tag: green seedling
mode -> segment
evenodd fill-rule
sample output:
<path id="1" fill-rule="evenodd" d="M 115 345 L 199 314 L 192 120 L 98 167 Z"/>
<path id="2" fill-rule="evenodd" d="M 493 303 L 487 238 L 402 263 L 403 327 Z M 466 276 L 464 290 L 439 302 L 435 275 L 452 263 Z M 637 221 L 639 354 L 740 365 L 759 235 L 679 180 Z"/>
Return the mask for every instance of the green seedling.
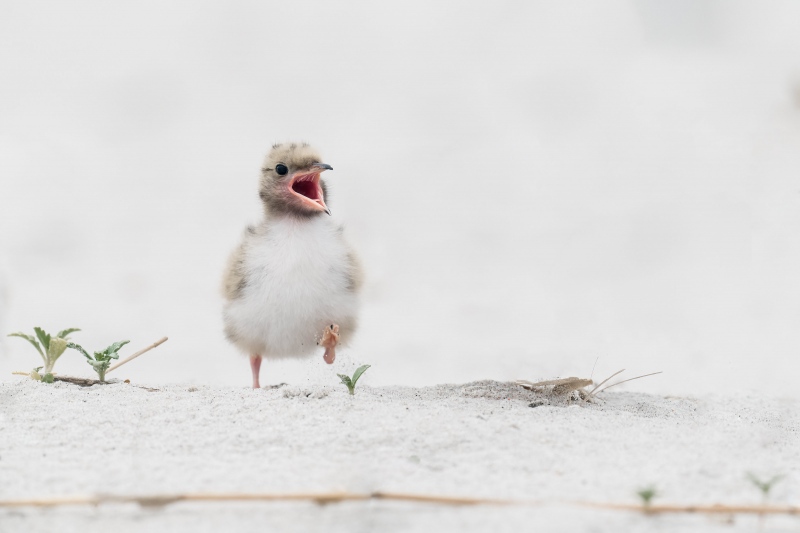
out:
<path id="1" fill-rule="evenodd" d="M 94 357 L 90 356 L 84 348 L 74 343 L 68 343 L 67 347 L 77 350 L 86 358 L 88 363 L 94 368 L 101 382 L 105 382 L 105 375 L 112 361 L 119 358 L 118 352 L 120 348 L 131 341 L 126 340 L 114 343 L 102 351 L 94 352 Z"/>
<path id="2" fill-rule="evenodd" d="M 357 382 L 361 376 L 371 365 L 364 365 L 358 368 L 357 368 L 352 377 L 342 374 L 337 374 L 340 378 L 343 384 L 347 386 L 350 395 L 354 395 L 355 386 Z"/>
<path id="3" fill-rule="evenodd" d="M 770 492 L 775 485 L 785 477 L 782 475 L 777 475 L 773 477 L 767 481 L 763 481 L 751 472 L 747 472 L 747 477 L 750 482 L 761 491 L 763 498 L 765 502 L 768 500 Z"/>
<path id="4" fill-rule="evenodd" d="M 29 377 L 34 380 L 41 381 L 47 383 L 54 383 L 54 377 L 52 373 L 49 373 L 42 375 L 40 373 L 43 367 L 42 366 L 34 368 L 30 373 Z"/>
<path id="5" fill-rule="evenodd" d="M 643 506 L 647 511 L 650 507 L 653 499 L 658 495 L 658 491 L 656 489 L 654 485 L 652 485 L 639 489 L 636 493 L 642 501 Z"/>
<path id="6" fill-rule="evenodd" d="M 69 341 L 68 335 L 81 330 L 77 328 L 70 328 L 60 331 L 54 336 L 52 336 L 39 327 L 34 327 L 35 337 L 21 332 L 12 333 L 8 335 L 22 338 L 30 342 L 39 353 L 44 363 L 44 367 L 39 367 L 33 370 L 30 375 L 33 379 L 37 379 L 44 382 L 49 383 L 53 383 L 53 368 L 55 363 L 68 347 Z"/>

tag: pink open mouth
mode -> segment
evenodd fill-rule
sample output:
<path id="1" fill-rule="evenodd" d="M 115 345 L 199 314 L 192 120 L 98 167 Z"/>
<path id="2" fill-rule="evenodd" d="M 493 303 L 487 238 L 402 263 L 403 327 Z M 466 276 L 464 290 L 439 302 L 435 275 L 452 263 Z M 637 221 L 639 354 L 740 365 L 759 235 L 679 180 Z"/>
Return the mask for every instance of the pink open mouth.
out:
<path id="1" fill-rule="evenodd" d="M 324 197 L 322 188 L 320 184 L 320 171 L 310 171 L 306 172 L 298 172 L 293 176 L 288 189 L 304 203 L 308 207 L 317 210 L 328 212 L 327 207 L 324 202 Z"/>

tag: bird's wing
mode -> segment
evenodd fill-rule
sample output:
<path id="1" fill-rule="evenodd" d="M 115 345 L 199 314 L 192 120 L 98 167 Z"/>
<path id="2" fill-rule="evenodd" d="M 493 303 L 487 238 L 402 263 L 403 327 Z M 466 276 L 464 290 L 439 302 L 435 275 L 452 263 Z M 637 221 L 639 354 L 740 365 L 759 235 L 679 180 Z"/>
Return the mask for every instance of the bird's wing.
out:
<path id="1" fill-rule="evenodd" d="M 363 285 L 364 279 L 364 274 L 360 259 L 353 249 L 349 247 L 347 257 L 347 270 L 348 288 L 354 292 L 359 292 Z"/>
<path id="2" fill-rule="evenodd" d="M 244 260 L 247 243 L 244 239 L 230 256 L 227 263 L 223 279 L 222 290 L 223 296 L 230 301 L 240 297 L 245 286 L 246 281 L 245 276 Z"/>

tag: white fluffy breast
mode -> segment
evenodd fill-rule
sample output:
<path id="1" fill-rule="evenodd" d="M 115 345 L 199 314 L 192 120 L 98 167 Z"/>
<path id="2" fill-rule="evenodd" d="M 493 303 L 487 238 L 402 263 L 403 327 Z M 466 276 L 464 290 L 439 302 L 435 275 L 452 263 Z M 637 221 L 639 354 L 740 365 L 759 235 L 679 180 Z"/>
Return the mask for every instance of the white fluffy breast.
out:
<path id="1" fill-rule="evenodd" d="M 266 357 L 286 357 L 310 354 L 314 350 L 324 328 L 332 324 L 341 325 L 341 341 L 345 342 L 356 325 L 357 299 L 352 287 L 349 270 L 349 249 L 339 229 L 328 220 L 318 217 L 310 220 L 283 220 L 272 222 L 266 232 L 251 237 L 245 250 L 244 261 L 245 283 L 240 297 L 230 302 L 225 311 L 226 327 L 237 340 L 237 344 L 246 351 Z"/>

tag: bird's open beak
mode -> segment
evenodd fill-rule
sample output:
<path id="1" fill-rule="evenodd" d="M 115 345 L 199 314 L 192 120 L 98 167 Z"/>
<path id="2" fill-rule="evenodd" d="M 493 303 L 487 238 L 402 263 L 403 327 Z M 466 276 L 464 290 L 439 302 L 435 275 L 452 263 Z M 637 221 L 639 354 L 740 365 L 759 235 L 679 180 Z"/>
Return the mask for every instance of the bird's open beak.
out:
<path id="1" fill-rule="evenodd" d="M 325 212 L 329 215 L 331 214 L 324 201 L 324 197 L 323 190 L 320 184 L 320 173 L 326 170 L 332 170 L 332 166 L 322 163 L 314 163 L 309 169 L 298 171 L 293 174 L 289 184 L 289 188 L 290 192 L 299 198 L 307 207 Z"/>

